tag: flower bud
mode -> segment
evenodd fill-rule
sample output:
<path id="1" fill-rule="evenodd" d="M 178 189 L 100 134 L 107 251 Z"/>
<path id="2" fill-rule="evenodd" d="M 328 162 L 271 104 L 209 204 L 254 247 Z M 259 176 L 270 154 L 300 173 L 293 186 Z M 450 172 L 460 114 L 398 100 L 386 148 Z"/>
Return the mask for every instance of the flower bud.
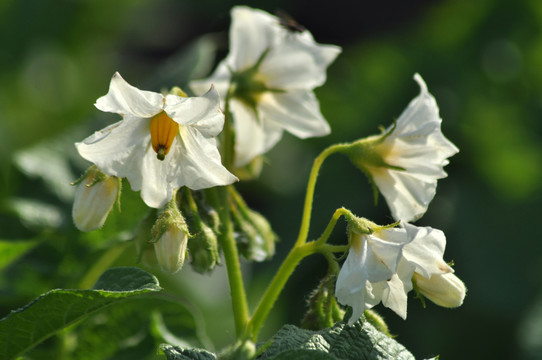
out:
<path id="1" fill-rule="evenodd" d="M 187 248 L 188 239 L 190 235 L 184 219 L 177 207 L 175 200 L 171 200 L 162 211 L 154 225 L 151 231 L 156 256 L 159 264 L 163 271 L 171 273 L 177 272 L 183 265 Z"/>
<path id="2" fill-rule="evenodd" d="M 96 166 L 91 166 L 79 180 L 72 184 L 77 186 L 72 213 L 73 220 L 76 227 L 81 231 L 90 231 L 95 230 L 103 226 L 107 217 L 120 193 L 120 179 L 116 177 L 107 175 L 101 172 Z"/>
<path id="3" fill-rule="evenodd" d="M 275 242 L 278 241 L 278 236 L 275 234 L 266 218 L 259 213 L 249 208 L 240 194 L 236 191 L 234 187 L 229 187 L 230 203 L 230 209 L 234 225 L 234 231 L 239 251 L 247 260 L 263 261 L 274 255 L 275 249 Z"/>
<path id="4" fill-rule="evenodd" d="M 194 233 L 194 237 L 190 239 L 188 246 L 189 248 L 192 268 L 199 273 L 205 273 L 213 270 L 216 265 L 220 263 L 220 256 L 218 248 L 218 243 L 216 235 L 210 227 L 203 222 L 199 222 L 199 231 L 192 230 Z"/>
<path id="5" fill-rule="evenodd" d="M 464 284 L 457 276 L 450 272 L 451 273 L 438 274 L 432 275 L 430 279 L 428 279 L 418 273 L 414 273 L 413 281 L 415 282 L 418 292 L 436 304 L 443 307 L 452 308 L 458 307 L 462 305 L 466 292 L 466 288 Z"/>
<path id="6" fill-rule="evenodd" d="M 263 261 L 273 256 L 275 251 L 275 243 L 278 239 L 277 235 L 273 232 L 270 225 L 262 215 L 248 208 L 238 208 L 232 205 L 232 212 L 235 228 L 235 234 L 240 253 L 248 260 Z"/>

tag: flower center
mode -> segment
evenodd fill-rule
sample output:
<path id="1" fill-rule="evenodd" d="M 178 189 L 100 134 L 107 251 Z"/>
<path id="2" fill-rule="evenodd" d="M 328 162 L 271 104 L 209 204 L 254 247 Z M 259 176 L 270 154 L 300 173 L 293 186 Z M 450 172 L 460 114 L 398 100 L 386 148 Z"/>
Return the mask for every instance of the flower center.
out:
<path id="1" fill-rule="evenodd" d="M 162 161 L 168 153 L 175 138 L 179 130 L 179 125 L 168 116 L 165 112 L 161 112 L 152 118 L 150 124 L 151 142 L 153 149 L 157 154 L 157 158 Z"/>

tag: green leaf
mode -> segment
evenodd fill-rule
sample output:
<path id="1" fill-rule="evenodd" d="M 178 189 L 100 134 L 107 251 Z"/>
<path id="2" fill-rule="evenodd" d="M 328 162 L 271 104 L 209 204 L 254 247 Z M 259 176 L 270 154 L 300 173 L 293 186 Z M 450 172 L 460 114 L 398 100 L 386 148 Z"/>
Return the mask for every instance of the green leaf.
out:
<path id="1" fill-rule="evenodd" d="M 106 271 L 98 281 L 96 285 L 97 290 L 53 290 L 41 295 L 23 308 L 13 311 L 0 321 L 0 358 L 8 360 L 16 357 L 67 326 L 109 306 L 140 295 L 156 292 L 160 290 L 157 279 L 152 275 L 138 268 L 116 268 Z"/>
<path id="2" fill-rule="evenodd" d="M 172 302 L 168 297 L 156 297 L 126 302 L 119 306 L 110 307 L 90 317 L 80 324 L 70 334 L 76 341 L 77 345 L 70 354 L 68 358 L 80 360 L 100 360 L 104 359 L 127 360 L 147 360 L 156 358 L 159 346 L 165 342 L 172 343 L 188 348 L 202 345 L 198 338 L 198 329 L 200 325 L 185 304 L 176 301 Z M 54 359 L 55 346 L 48 346 L 49 358 Z M 44 344 L 36 349 L 37 350 L 45 347 L 50 344 Z M 159 322 L 157 329 L 157 317 Z"/>
<path id="3" fill-rule="evenodd" d="M 0 270 L 8 266 L 26 253 L 31 249 L 38 244 L 38 241 L 30 241 L 22 240 L 12 241 L 0 240 Z"/>
<path id="4" fill-rule="evenodd" d="M 303 359 L 310 359 L 309 354 L 302 351 L 296 352 L 300 349 L 311 350 L 314 359 L 361 360 L 413 360 L 414 356 L 400 344 L 393 339 L 375 329 L 372 325 L 363 318 L 351 326 L 338 322 L 334 327 L 318 331 L 304 330 L 292 325 L 285 325 L 271 339 L 271 344 L 259 359 L 271 359 L 275 360 L 298 359 L 298 355 Z M 316 353 L 321 354 L 316 357 Z"/>
<path id="5" fill-rule="evenodd" d="M 184 349 L 170 345 L 164 344 L 160 348 L 166 356 L 166 360 L 215 360 L 217 359 L 216 355 L 212 353 L 202 349 Z"/>
<path id="6" fill-rule="evenodd" d="M 339 360 L 339 359 L 327 353 L 321 351 L 308 349 L 295 349 L 291 350 L 285 351 L 271 358 L 273 360 Z"/>

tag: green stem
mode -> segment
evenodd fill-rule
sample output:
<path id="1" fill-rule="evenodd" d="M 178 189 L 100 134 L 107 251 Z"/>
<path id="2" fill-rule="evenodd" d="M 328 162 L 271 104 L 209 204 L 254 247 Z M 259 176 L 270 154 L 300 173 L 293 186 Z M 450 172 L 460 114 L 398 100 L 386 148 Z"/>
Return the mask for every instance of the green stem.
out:
<path id="1" fill-rule="evenodd" d="M 312 206 L 316 182 L 320 167 L 326 158 L 332 154 L 341 150 L 348 145 L 346 144 L 336 144 L 327 148 L 314 160 L 308 182 L 300 230 L 295 246 L 299 246 L 306 243 L 308 235 L 312 210 Z"/>
<path id="2" fill-rule="evenodd" d="M 310 243 L 294 247 L 283 262 L 262 297 L 249 323 L 249 330 L 252 336 L 252 340 L 256 341 L 259 332 L 265 320 L 287 281 L 300 261 L 305 257 L 317 252 L 314 241 Z"/>
<path id="3" fill-rule="evenodd" d="M 315 241 L 319 244 L 322 245 L 326 243 L 338 220 L 341 216 L 344 216 L 351 215 L 351 213 L 348 209 L 344 208 L 338 208 L 334 213 L 326 228 L 320 237 Z"/>
<path id="4" fill-rule="evenodd" d="M 230 215 L 228 204 L 228 194 L 227 187 L 210 188 L 210 193 L 216 205 L 220 219 L 221 229 L 219 236 L 219 241 L 224 255 L 229 283 L 237 337 L 240 338 L 246 330 L 249 319 L 249 315 L 245 289 L 243 281 L 238 251 L 235 239 L 233 235 L 233 226 Z"/>

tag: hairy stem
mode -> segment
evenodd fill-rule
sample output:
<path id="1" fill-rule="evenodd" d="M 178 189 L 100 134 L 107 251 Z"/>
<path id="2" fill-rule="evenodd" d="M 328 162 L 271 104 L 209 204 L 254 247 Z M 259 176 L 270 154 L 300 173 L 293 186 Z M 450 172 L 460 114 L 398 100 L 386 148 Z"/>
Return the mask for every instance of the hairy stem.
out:
<path id="1" fill-rule="evenodd" d="M 233 233 L 233 226 L 228 205 L 228 194 L 227 187 L 210 188 L 210 191 L 216 206 L 220 219 L 220 226 L 219 242 L 222 248 L 226 265 L 227 273 L 230 286 L 230 291 L 237 337 L 239 338 L 245 333 L 249 318 L 248 308 L 238 252 L 236 242 Z"/>

